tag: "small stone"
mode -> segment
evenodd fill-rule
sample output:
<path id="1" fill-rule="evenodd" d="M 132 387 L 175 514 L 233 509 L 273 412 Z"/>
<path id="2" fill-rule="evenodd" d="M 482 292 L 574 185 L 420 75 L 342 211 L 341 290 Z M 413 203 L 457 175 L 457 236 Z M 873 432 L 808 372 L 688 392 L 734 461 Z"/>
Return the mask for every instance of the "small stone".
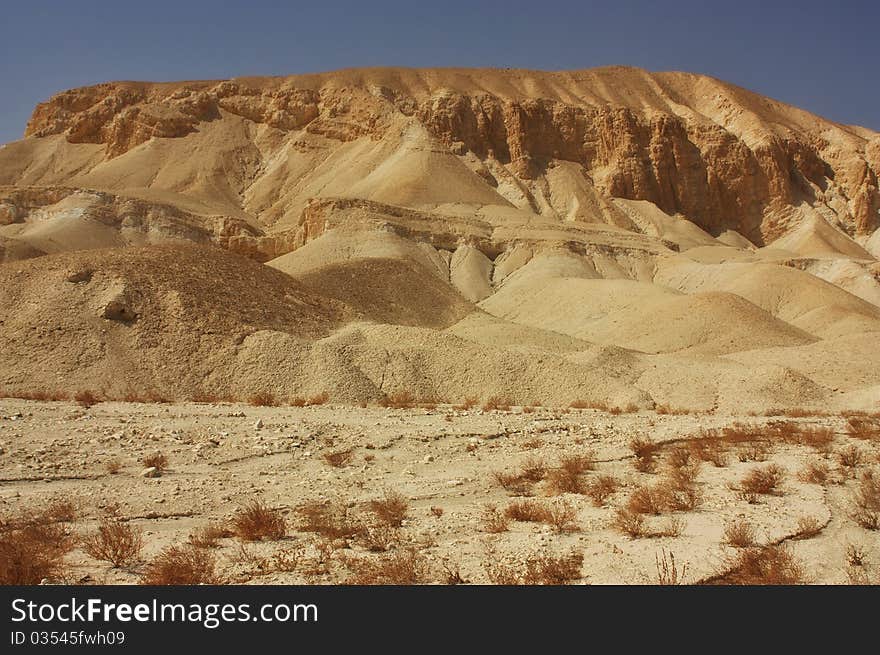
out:
<path id="1" fill-rule="evenodd" d="M 161 473 L 157 467 L 148 467 L 141 472 L 141 476 L 145 478 L 157 478 L 161 476 Z"/>
<path id="2" fill-rule="evenodd" d="M 262 429 L 264 425 L 262 419 L 258 419 L 255 423 L 254 427 L 257 431 L 258 430 Z"/>

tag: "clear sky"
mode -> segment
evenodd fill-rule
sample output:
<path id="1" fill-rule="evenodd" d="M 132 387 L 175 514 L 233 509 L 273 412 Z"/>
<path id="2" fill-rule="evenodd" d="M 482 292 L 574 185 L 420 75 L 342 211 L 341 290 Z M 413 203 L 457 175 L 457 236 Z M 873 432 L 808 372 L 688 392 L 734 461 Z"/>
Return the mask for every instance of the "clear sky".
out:
<path id="1" fill-rule="evenodd" d="M 653 70 L 682 70 L 712 75 L 839 121 L 880 129 L 880 0 L 774 0 L 682 1 L 580 0 L 479 1 L 431 0 L 336 2 L 331 0 L 287 1 L 123 0 L 3 0 L 3 28 L 0 40 L 0 143 L 20 138 L 33 106 L 58 91 L 77 86 L 118 79 L 151 80 L 212 79 L 248 75 L 279 75 L 362 66 L 485 66 L 562 70 L 615 64 L 634 65 Z"/>

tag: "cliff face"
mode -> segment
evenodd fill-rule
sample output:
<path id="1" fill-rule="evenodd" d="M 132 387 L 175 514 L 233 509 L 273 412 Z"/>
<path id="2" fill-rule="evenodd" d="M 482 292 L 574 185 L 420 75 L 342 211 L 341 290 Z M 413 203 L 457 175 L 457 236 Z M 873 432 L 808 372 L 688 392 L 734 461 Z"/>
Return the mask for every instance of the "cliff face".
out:
<path id="1" fill-rule="evenodd" d="M 669 214 L 680 213 L 713 234 L 733 228 L 760 245 L 773 239 L 790 227 L 781 218 L 786 208 L 807 202 L 852 236 L 870 233 L 880 226 L 880 134 L 839 125 L 711 79 L 683 74 L 653 74 L 633 69 L 601 69 L 570 74 L 517 71 L 417 71 L 382 69 L 285 78 L 264 78 L 172 84 L 112 83 L 63 92 L 37 107 L 26 129 L 27 139 L 61 135 L 71 144 L 105 144 L 104 159 L 114 159 L 154 139 L 178 139 L 204 130 L 209 124 L 235 117 L 272 132 L 274 146 L 258 145 L 264 164 L 258 173 L 229 172 L 242 177 L 258 177 L 281 143 L 298 142 L 300 149 L 316 148 L 315 137 L 324 149 L 356 141 L 379 142 L 396 140 L 402 121 L 416 121 L 446 152 L 465 161 L 480 160 L 485 184 L 504 190 L 496 171 L 505 171 L 526 196 L 544 192 L 548 170 L 560 162 L 576 163 L 586 184 L 603 196 L 650 201 Z M 233 184 L 242 194 L 241 210 L 251 211 L 244 198 L 250 179 Z M 278 178 L 276 196 L 286 193 L 280 186 L 302 183 L 289 177 Z M 530 205 L 543 213 L 538 201 Z M 448 201 L 456 201 L 453 188 Z"/>

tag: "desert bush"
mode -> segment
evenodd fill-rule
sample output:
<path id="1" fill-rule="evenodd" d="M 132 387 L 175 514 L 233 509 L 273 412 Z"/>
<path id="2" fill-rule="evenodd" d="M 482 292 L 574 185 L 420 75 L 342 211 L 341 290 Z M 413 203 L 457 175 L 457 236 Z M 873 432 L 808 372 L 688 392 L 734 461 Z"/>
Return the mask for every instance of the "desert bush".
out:
<path id="1" fill-rule="evenodd" d="M 345 584 L 360 585 L 419 585 L 428 583 L 430 579 L 430 567 L 428 561 L 417 549 L 411 547 L 398 550 L 375 558 L 357 557 L 346 558 L 342 561 L 351 574 Z"/>
<path id="2" fill-rule="evenodd" d="M 356 537 L 357 543 L 371 552 L 385 552 L 398 545 L 401 540 L 401 533 L 399 529 L 385 524 L 381 525 L 365 526 Z"/>
<path id="3" fill-rule="evenodd" d="M 72 501 L 61 498 L 51 499 L 46 508 L 41 515 L 50 522 L 71 523 L 76 520 L 77 512 L 76 506 Z"/>
<path id="4" fill-rule="evenodd" d="M 484 531 L 491 533 L 495 533 L 506 532 L 509 528 L 509 520 L 505 513 L 500 511 L 496 506 L 491 504 L 484 507 L 481 518 Z"/>
<path id="5" fill-rule="evenodd" d="M 392 527 L 400 527 L 407 516 L 409 505 L 408 499 L 398 492 L 386 491 L 383 498 L 370 501 L 369 507 L 378 520 L 383 524 Z"/>
<path id="6" fill-rule="evenodd" d="M 530 495 L 532 485 L 544 479 L 546 472 L 543 462 L 534 458 L 530 458 L 523 464 L 518 472 L 514 473 L 497 472 L 493 474 L 495 481 L 506 490 L 517 495 Z"/>
<path id="7" fill-rule="evenodd" d="M 740 482 L 740 488 L 742 496 L 748 500 L 752 501 L 756 495 L 769 495 L 777 492 L 779 486 L 783 479 L 785 474 L 785 470 L 779 466 L 774 464 L 764 466 L 752 469 Z"/>
<path id="8" fill-rule="evenodd" d="M 474 397 L 467 397 L 459 404 L 454 406 L 453 408 L 460 411 L 470 410 L 478 404 L 478 398 Z"/>
<path id="9" fill-rule="evenodd" d="M 654 460 L 659 447 L 656 443 L 641 437 L 637 437 L 630 441 L 629 446 L 635 457 L 635 465 L 636 469 L 642 472 L 653 472 L 655 464 Z"/>
<path id="10" fill-rule="evenodd" d="M 855 472 L 853 471 L 864 463 L 864 456 L 861 450 L 853 444 L 848 447 L 843 449 L 837 453 L 837 457 L 840 464 L 845 470 L 846 468 L 851 476 Z"/>
<path id="11" fill-rule="evenodd" d="M 821 523 L 817 518 L 810 516 L 806 516 L 799 518 L 796 533 L 793 537 L 795 539 L 809 539 L 814 537 L 821 533 L 823 527 Z"/>
<path id="12" fill-rule="evenodd" d="M 64 580 L 67 570 L 63 557 L 73 548 L 75 542 L 67 527 L 44 514 L 34 514 L 27 513 L 0 521 L 0 585 L 37 585 L 44 580 L 57 581 Z"/>
<path id="13" fill-rule="evenodd" d="M 309 501 L 297 507 L 296 511 L 302 521 L 300 529 L 306 532 L 313 532 L 329 539 L 350 539 L 362 534 L 364 529 L 362 524 L 352 515 L 345 503 L 338 501 Z"/>
<path id="14" fill-rule="evenodd" d="M 344 467 L 351 463 L 353 456 L 354 449 L 351 448 L 341 450 L 325 452 L 322 456 L 325 462 L 331 466 L 338 468 Z"/>
<path id="15" fill-rule="evenodd" d="M 443 516 L 444 514 L 444 510 L 442 507 L 436 506 L 431 506 L 430 508 L 430 512 L 434 517 L 439 518 Z"/>
<path id="16" fill-rule="evenodd" d="M 651 536 L 676 538 L 682 535 L 685 527 L 685 522 L 680 518 L 676 516 L 671 516 L 666 521 L 657 531 L 651 534 Z"/>
<path id="17" fill-rule="evenodd" d="M 102 401 L 92 392 L 88 390 L 83 390 L 78 392 L 74 395 L 74 399 L 77 404 L 85 408 L 88 408 Z"/>
<path id="18" fill-rule="evenodd" d="M 582 478 L 578 474 L 563 468 L 557 468 L 549 471 L 547 475 L 547 492 L 553 495 L 557 495 L 565 493 L 582 494 L 586 491 Z"/>
<path id="19" fill-rule="evenodd" d="M 564 500 L 559 500 L 547 506 L 545 518 L 543 522 L 551 526 L 557 534 L 577 531 L 578 527 L 576 522 L 577 516 L 577 509 L 571 504 Z"/>
<path id="20" fill-rule="evenodd" d="M 111 475 L 117 474 L 121 471 L 122 467 L 121 461 L 115 458 L 114 459 L 108 460 L 105 464 L 105 470 Z"/>
<path id="21" fill-rule="evenodd" d="M 721 438 L 709 436 L 704 435 L 690 442 L 690 449 L 694 457 L 701 462 L 708 462 L 719 468 L 726 467 L 728 463 L 728 447 L 725 441 Z"/>
<path id="22" fill-rule="evenodd" d="M 256 541 L 265 540 L 276 541 L 286 537 L 286 521 L 281 512 L 267 506 L 260 501 L 254 500 L 244 507 L 240 508 L 232 518 L 232 524 L 235 534 L 244 541 Z"/>
<path id="23" fill-rule="evenodd" d="M 859 416 L 852 416 L 847 419 L 847 432 L 852 437 L 863 440 L 876 440 L 880 439 L 880 421 L 877 417 Z"/>
<path id="24" fill-rule="evenodd" d="M 641 537 L 645 535 L 644 515 L 626 508 L 618 508 L 612 525 L 617 530 L 633 539 Z"/>
<path id="25" fill-rule="evenodd" d="M 506 508 L 504 514 L 509 519 L 520 522 L 535 522 L 542 523 L 547 521 L 548 517 L 548 512 L 547 508 L 544 504 L 530 500 L 521 500 L 512 502 Z"/>
<path id="26" fill-rule="evenodd" d="M 312 395 L 308 397 L 306 402 L 306 406 L 318 406 L 327 404 L 330 400 L 330 395 L 327 391 L 323 391 Z"/>
<path id="27" fill-rule="evenodd" d="M 675 446 L 669 450 L 666 461 L 669 468 L 675 469 L 684 467 L 689 465 L 692 459 L 692 454 L 690 450 L 682 446 Z"/>
<path id="28" fill-rule="evenodd" d="M 265 391 L 261 391 L 253 394 L 248 398 L 248 403 L 253 406 L 259 406 L 274 407 L 279 405 L 279 402 L 273 393 Z"/>
<path id="29" fill-rule="evenodd" d="M 168 462 L 168 457 L 163 453 L 157 452 L 152 454 L 144 456 L 142 459 L 142 464 L 146 467 L 151 468 L 155 468 L 161 472 L 162 472 L 167 468 Z"/>
<path id="30" fill-rule="evenodd" d="M 547 553 L 540 553 L 528 557 L 525 562 L 525 571 L 522 577 L 522 583 L 526 585 L 564 585 L 577 580 L 581 578 L 581 571 L 583 563 L 583 553 L 573 550 L 565 555 L 555 555 Z"/>
<path id="31" fill-rule="evenodd" d="M 657 580 L 659 585 L 666 586 L 675 586 L 683 584 L 687 569 L 686 563 L 679 572 L 674 553 L 671 552 L 667 553 L 665 549 L 661 549 L 661 554 L 655 554 L 655 562 L 657 573 Z"/>
<path id="32" fill-rule="evenodd" d="M 802 481 L 815 484 L 823 485 L 829 480 L 830 470 L 827 464 L 822 461 L 809 462 L 799 473 L 798 478 Z"/>
<path id="33" fill-rule="evenodd" d="M 796 559 L 786 547 L 781 545 L 767 545 L 740 549 L 737 555 L 727 562 L 728 569 L 714 578 L 712 582 L 719 584 L 746 585 L 790 585 L 804 583 L 804 573 L 802 564 Z"/>
<path id="34" fill-rule="evenodd" d="M 725 525 L 725 542 L 728 544 L 737 548 L 745 548 L 754 546 L 756 541 L 756 536 L 753 526 L 744 519 L 736 519 Z"/>
<path id="35" fill-rule="evenodd" d="M 215 548 L 219 546 L 218 540 L 222 538 L 228 538 L 235 534 L 231 531 L 216 525 L 208 525 L 191 534 L 188 539 L 188 543 L 199 548 Z"/>
<path id="36" fill-rule="evenodd" d="M 134 526 L 115 517 L 107 517 L 101 520 L 96 531 L 83 537 L 81 541 L 83 550 L 93 558 L 111 563 L 115 567 L 119 568 L 131 565 L 138 561 L 143 545 L 142 532 Z"/>
<path id="37" fill-rule="evenodd" d="M 864 472 L 854 494 L 854 510 L 853 517 L 861 527 L 871 530 L 880 530 L 880 478 L 875 475 L 873 471 L 869 470 Z"/>
<path id="38" fill-rule="evenodd" d="M 846 556 L 847 564 L 852 567 L 860 567 L 865 565 L 867 561 L 867 555 L 863 547 L 852 544 L 848 544 L 846 550 Z"/>
<path id="39" fill-rule="evenodd" d="M 614 493 L 618 486 L 618 481 L 613 477 L 607 474 L 603 474 L 595 477 L 588 481 L 585 488 L 586 492 L 591 498 L 595 506 L 600 507 L 605 504 L 606 500 Z"/>
<path id="40" fill-rule="evenodd" d="M 210 551 L 187 544 L 169 546 L 163 550 L 148 563 L 141 578 L 142 585 L 206 585 L 219 584 L 223 582 L 216 572 L 216 559 Z"/>
<path id="41" fill-rule="evenodd" d="M 504 397 L 498 396 L 492 396 L 486 400 L 482 407 L 483 411 L 491 411 L 495 410 L 500 411 L 509 411 L 512 404 L 512 401 Z"/>
<path id="42" fill-rule="evenodd" d="M 664 507 L 663 498 L 656 487 L 642 486 L 636 488 L 630 495 L 627 501 L 627 509 L 635 513 L 657 515 L 663 512 Z"/>
<path id="43" fill-rule="evenodd" d="M 408 391 L 393 392 L 390 396 L 384 396 L 380 402 L 381 407 L 401 409 L 412 408 L 416 403 L 415 397 Z"/>

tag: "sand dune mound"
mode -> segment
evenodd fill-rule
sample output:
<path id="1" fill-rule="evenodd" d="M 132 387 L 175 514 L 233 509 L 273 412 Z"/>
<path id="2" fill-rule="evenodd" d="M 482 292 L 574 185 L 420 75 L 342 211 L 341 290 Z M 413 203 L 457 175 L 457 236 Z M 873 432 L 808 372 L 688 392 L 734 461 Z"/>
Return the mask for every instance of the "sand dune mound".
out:
<path id="1" fill-rule="evenodd" d="M 729 293 L 709 293 L 683 295 L 649 284 L 626 280 L 597 280 L 566 278 L 551 278 L 537 284 L 509 284 L 480 305 L 487 311 L 505 319 L 573 336 L 580 339 L 651 353 L 692 350 L 709 354 L 716 354 L 773 345 L 798 345 L 815 340 L 807 334 L 773 317 L 743 298 Z"/>
<path id="2" fill-rule="evenodd" d="M 338 300 L 357 310 L 365 317 L 378 323 L 427 327 L 442 329 L 458 321 L 476 308 L 460 296 L 450 284 L 444 282 L 422 266 L 392 259 L 366 258 L 331 264 L 296 277 L 306 288 L 317 294 Z"/>
<path id="3" fill-rule="evenodd" d="M 154 391 L 164 395 L 193 393 L 204 388 L 203 377 L 222 369 L 246 336 L 260 330 L 278 330 L 303 343 L 321 337 L 354 314 L 342 304 L 313 295 L 300 284 L 280 272 L 213 247 L 156 247 L 85 251 L 0 265 L 0 307 L 4 307 L 0 329 L 4 346 L 0 358 L 1 384 L 7 391 L 24 390 L 74 391 L 84 388 L 118 394 Z"/>

